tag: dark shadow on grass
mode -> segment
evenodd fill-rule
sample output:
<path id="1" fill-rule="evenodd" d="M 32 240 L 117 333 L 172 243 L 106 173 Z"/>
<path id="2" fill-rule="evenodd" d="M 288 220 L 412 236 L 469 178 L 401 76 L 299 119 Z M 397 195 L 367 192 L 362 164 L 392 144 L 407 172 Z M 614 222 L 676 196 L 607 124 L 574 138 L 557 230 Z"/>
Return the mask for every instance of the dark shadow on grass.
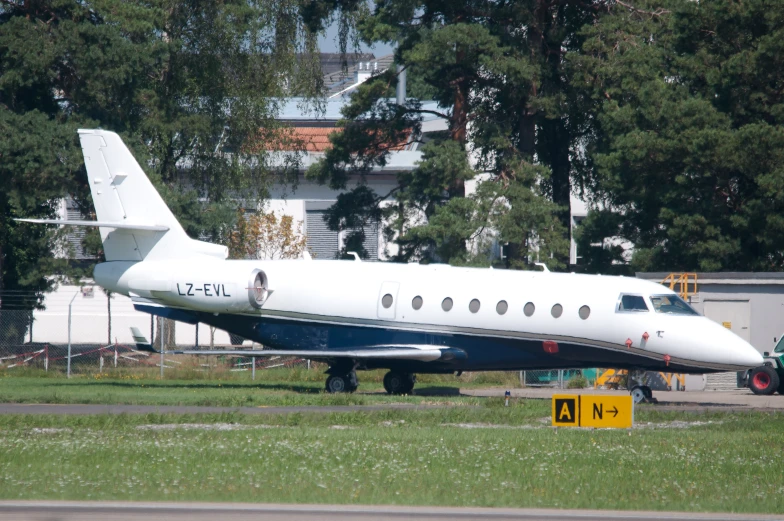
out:
<path id="1" fill-rule="evenodd" d="M 458 387 L 457 387 L 434 386 L 430 387 L 415 388 L 412 394 L 416 396 L 470 396 L 468 395 L 463 395 Z"/>

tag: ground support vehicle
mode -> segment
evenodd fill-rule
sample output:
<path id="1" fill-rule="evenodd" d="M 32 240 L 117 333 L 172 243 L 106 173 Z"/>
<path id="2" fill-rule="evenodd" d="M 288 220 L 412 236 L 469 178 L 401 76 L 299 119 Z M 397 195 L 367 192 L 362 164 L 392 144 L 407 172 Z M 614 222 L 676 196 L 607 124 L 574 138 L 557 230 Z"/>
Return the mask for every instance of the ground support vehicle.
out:
<path id="1" fill-rule="evenodd" d="M 755 395 L 770 395 L 777 391 L 780 394 L 784 394 L 784 334 L 779 340 L 772 353 L 764 352 L 764 364 L 744 372 L 739 375 L 739 385 L 745 387 L 749 387 Z"/>

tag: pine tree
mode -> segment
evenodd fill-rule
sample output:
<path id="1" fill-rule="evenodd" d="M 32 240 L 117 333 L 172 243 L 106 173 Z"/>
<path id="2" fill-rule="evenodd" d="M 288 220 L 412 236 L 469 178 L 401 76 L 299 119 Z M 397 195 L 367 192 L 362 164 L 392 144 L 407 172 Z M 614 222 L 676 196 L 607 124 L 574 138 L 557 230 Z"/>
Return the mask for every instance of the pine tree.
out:
<path id="1" fill-rule="evenodd" d="M 409 99 L 403 107 L 392 102 L 398 73 L 391 69 L 362 85 L 344 112 L 343 131 L 331 137 L 333 146 L 322 162 L 312 167 L 307 175 L 336 189 L 347 188 L 351 175 L 364 175 L 373 167 L 385 164 L 391 146 L 419 135 L 424 115 L 444 119 L 448 130 L 422 146 L 423 160 L 414 171 L 398 176 L 398 188 L 391 194 L 372 194 L 363 182 L 332 209 L 334 224 L 383 218 L 390 224 L 386 231 L 399 246 L 398 260 L 428 258 L 455 263 L 488 263 L 481 238 L 496 232 L 498 241 L 510 244 L 511 264 L 522 266 L 537 253 L 551 266 L 566 266 L 570 225 L 571 159 L 586 125 L 577 94 L 566 77 L 564 53 L 579 50 L 581 39 L 579 29 L 605 9 L 605 2 L 559 2 L 532 0 L 520 2 L 376 2 L 374 11 L 360 20 L 359 28 L 366 41 L 398 42 L 394 60 L 416 78 L 417 90 L 439 103 L 439 110 L 424 109 L 419 101 Z M 485 174 L 479 190 L 465 198 L 465 183 L 479 174 Z M 394 195 L 395 205 L 381 207 L 382 200 Z M 513 226 L 505 214 L 516 214 L 519 221 Z M 513 206 L 525 204 L 530 209 L 517 211 Z"/>
<path id="2" fill-rule="evenodd" d="M 600 210 L 589 216 L 582 244 L 587 246 L 614 236 L 631 242 L 634 246 L 631 268 L 638 270 L 767 271 L 784 269 L 782 246 L 784 242 L 784 141 L 782 88 L 784 77 L 779 58 L 784 50 L 784 6 L 773 0 L 683 2 L 660 0 L 635 3 L 635 8 L 619 5 L 597 24 L 586 29 L 585 53 L 574 63 L 594 104 L 596 130 L 586 149 L 591 175 L 585 179 Z M 620 252 L 599 252 L 594 248 L 586 248 L 594 270 L 606 269 L 607 262 L 618 261 Z"/>

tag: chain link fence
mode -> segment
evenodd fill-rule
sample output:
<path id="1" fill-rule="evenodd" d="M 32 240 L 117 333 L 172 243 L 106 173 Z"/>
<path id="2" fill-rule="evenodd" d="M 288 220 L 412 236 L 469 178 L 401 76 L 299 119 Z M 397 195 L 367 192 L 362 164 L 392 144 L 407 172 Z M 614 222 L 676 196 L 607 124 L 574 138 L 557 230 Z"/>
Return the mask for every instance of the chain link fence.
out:
<path id="1" fill-rule="evenodd" d="M 92 374 L 132 372 L 151 375 L 159 369 L 162 377 L 169 370 L 181 376 L 186 373 L 249 372 L 255 376 L 255 370 L 282 367 L 310 367 L 309 361 L 293 357 L 258 358 L 229 356 L 205 357 L 178 355 L 162 355 L 137 350 L 134 342 L 128 341 L 127 316 L 94 315 L 86 316 L 82 313 L 77 316 L 72 308 L 69 313 L 49 313 L 26 309 L 0 309 L 0 371 L 6 371 L 10 374 L 37 371 L 68 374 Z M 145 316 L 135 318 L 136 323 L 147 322 L 143 331 L 159 350 L 162 344 L 166 350 L 183 349 L 208 351 L 212 349 L 257 349 L 262 348 L 241 338 L 202 324 L 194 326 L 156 317 Z M 93 332 L 106 326 L 106 340 L 100 341 Z M 116 334 L 111 342 L 107 341 L 111 336 L 113 330 Z"/>

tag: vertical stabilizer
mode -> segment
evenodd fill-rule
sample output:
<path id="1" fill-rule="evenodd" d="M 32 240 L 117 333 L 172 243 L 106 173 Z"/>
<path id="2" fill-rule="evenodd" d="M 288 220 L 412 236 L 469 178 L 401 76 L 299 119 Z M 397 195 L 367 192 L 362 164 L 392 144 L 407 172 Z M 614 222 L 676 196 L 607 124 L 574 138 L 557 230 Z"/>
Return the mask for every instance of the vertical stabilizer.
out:
<path id="1" fill-rule="evenodd" d="M 97 219 L 100 223 L 116 223 L 123 228 L 100 227 L 101 236 L 107 261 L 134 261 L 166 259 L 202 254 L 225 259 L 228 253 L 225 247 L 191 239 L 187 235 L 118 134 L 103 130 L 78 130 Z"/>

